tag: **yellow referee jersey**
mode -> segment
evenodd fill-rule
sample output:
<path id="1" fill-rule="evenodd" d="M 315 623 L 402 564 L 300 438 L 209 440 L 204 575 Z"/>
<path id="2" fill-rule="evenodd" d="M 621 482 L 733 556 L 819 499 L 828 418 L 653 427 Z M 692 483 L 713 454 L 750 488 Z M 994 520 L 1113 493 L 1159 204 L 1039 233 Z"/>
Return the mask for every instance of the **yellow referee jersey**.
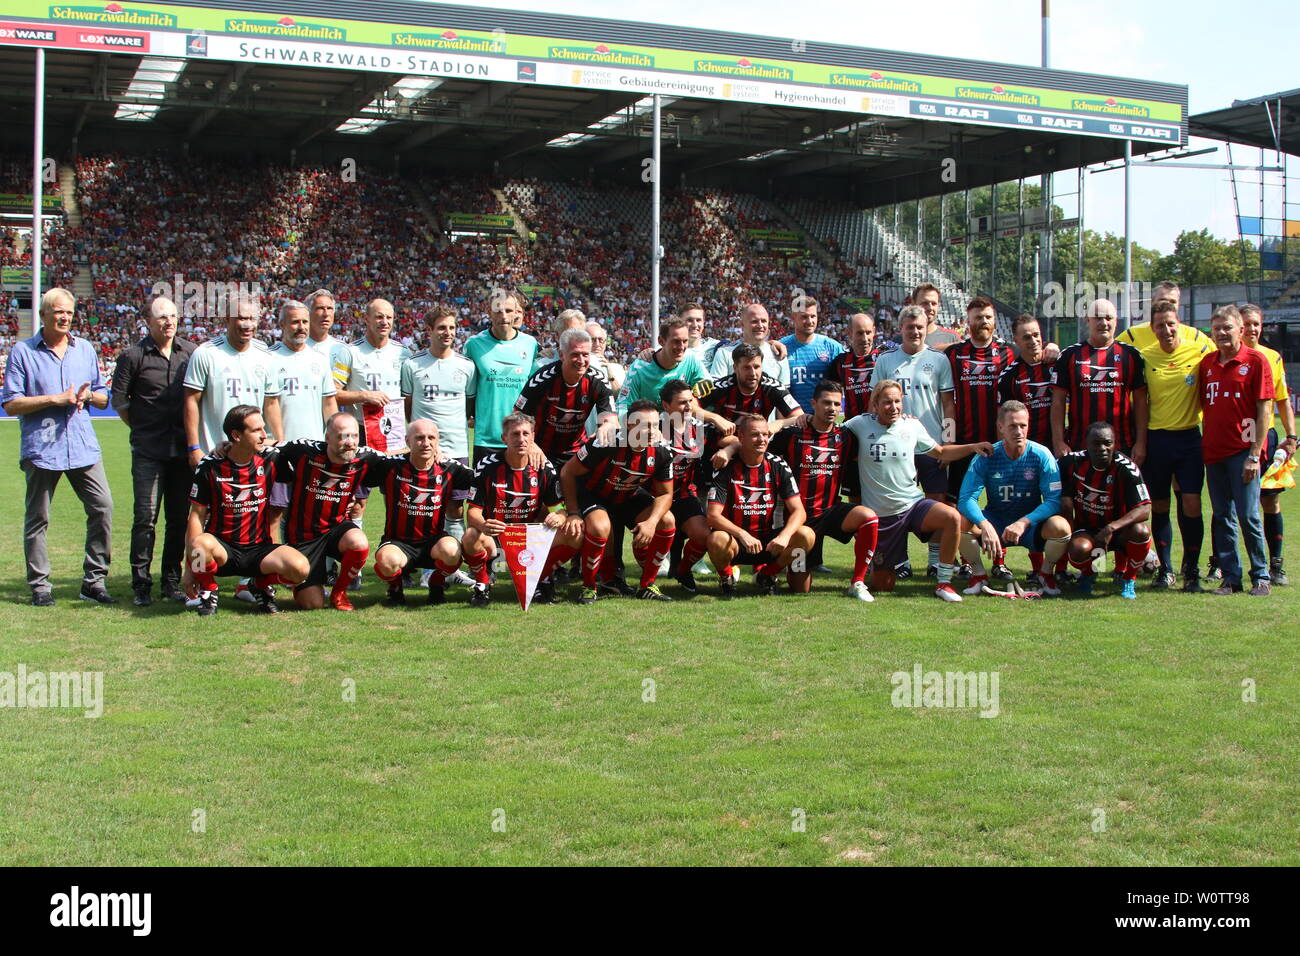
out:
<path id="1" fill-rule="evenodd" d="M 1136 331 L 1146 333 L 1145 337 L 1139 335 L 1133 338 L 1146 343 L 1138 347 L 1144 361 L 1149 403 L 1149 429 L 1183 430 L 1199 426 L 1201 418 L 1197 377 L 1201 358 L 1213 349 L 1210 339 L 1198 330 L 1184 325 L 1180 341 L 1172 353 L 1165 353 L 1148 326 L 1140 326 Z"/>
<path id="2" fill-rule="evenodd" d="M 1149 346 L 1159 347 L 1157 339 L 1149 323 L 1145 323 L 1129 327 L 1116 336 L 1117 340 L 1133 346 L 1144 353 Z M 1180 341 L 1187 343 L 1204 344 L 1209 350 L 1215 347 L 1212 339 L 1206 333 L 1188 324 L 1180 324 Z"/>
<path id="3" fill-rule="evenodd" d="M 1283 361 L 1281 356 L 1276 350 L 1260 344 L 1254 348 L 1265 356 L 1271 369 L 1275 391 L 1272 428 L 1276 430 L 1280 437 L 1284 437 L 1284 430 L 1281 418 L 1277 411 L 1278 403 L 1289 402 L 1289 392 L 1287 386 Z"/>

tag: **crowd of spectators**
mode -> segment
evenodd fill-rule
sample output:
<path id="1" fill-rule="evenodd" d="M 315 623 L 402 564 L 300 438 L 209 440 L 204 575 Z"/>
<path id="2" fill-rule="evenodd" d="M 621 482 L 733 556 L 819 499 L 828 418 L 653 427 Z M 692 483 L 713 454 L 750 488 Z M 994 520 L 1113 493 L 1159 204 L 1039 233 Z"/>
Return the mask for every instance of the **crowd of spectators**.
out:
<path id="1" fill-rule="evenodd" d="M 336 336 L 360 336 L 366 302 L 379 296 L 393 302 L 397 316 L 396 339 L 417 346 L 423 345 L 422 315 L 437 302 L 459 311 L 462 341 L 484 326 L 492 288 L 534 287 L 528 325 L 547 348 L 553 346 L 552 317 L 572 306 L 607 325 L 610 357 L 627 363 L 645 344 L 650 301 L 649 198 L 647 191 L 585 182 L 556 182 L 519 178 L 495 185 L 487 177 L 421 178 L 413 182 L 362 167 L 347 177 L 337 168 L 230 164 L 214 160 L 116 154 L 80 157 L 75 164 L 81 226 L 55 225 L 46 237 L 47 282 L 73 288 L 77 268 L 89 269 L 94 293 L 78 302 L 78 332 L 93 341 L 109 374 L 119 352 L 143 333 L 142 309 L 161 282 L 181 310 L 181 334 L 201 341 L 220 331 L 221 320 L 211 315 L 223 289 L 233 286 L 258 293 L 266 306 L 262 333 L 269 343 L 279 334 L 273 314 L 277 303 L 328 287 L 338 298 Z M 742 305 L 755 300 L 769 306 L 775 335 L 787 332 L 792 300 L 801 291 L 833 304 L 841 292 L 834 274 L 809 260 L 770 251 L 747 230 L 782 228 L 755 199 L 715 189 L 685 189 L 666 192 L 662 210 L 661 286 L 664 309 L 682 302 L 701 302 L 709 315 L 708 334 L 725 339 L 739 337 L 737 316 Z M 522 229 L 452 237 L 446 213 L 506 214 L 514 211 Z M 25 333 L 27 317 L 8 296 L 0 301 L 0 362 L 17 335 Z M 31 261 L 13 226 L 0 231 L 0 264 L 21 266 Z M 25 174 L 20 161 L 0 163 L 0 184 L 18 187 Z M 837 335 L 844 317 L 823 306 L 825 332 Z"/>

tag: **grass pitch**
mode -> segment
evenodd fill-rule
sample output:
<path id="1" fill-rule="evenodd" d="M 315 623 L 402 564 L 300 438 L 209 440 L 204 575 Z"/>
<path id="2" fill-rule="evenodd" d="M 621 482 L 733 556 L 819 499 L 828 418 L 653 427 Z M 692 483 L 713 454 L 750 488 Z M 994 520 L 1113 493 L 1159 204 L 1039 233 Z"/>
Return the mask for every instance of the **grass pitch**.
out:
<path id="1" fill-rule="evenodd" d="M 130 607 L 128 547 L 132 505 L 126 428 L 109 420 L 98 425 L 116 501 L 111 609 L 78 602 L 83 524 L 79 502 L 65 483 L 55 499 L 50 540 L 57 608 L 28 607 L 22 557 L 23 479 L 17 467 L 18 427 L 0 422 L 0 447 L 11 464 L 0 508 L 11 546 L 0 558 L 0 671 L 103 671 L 104 714 L 95 720 L 68 709 L 0 709 L 0 854 L 15 864 L 1046 864 L 1050 865 L 1297 864 L 1295 781 L 1300 778 L 1296 612 L 1300 587 L 1278 588 L 1269 600 L 1151 593 L 1142 581 L 1137 605 L 1119 600 L 1106 580 L 1094 598 L 1017 602 L 988 598 L 943 605 L 918 581 L 865 606 L 842 596 L 852 552 L 831 541 L 826 558 L 837 573 L 806 597 L 715 599 L 716 577 L 702 578 L 702 596 L 670 605 L 622 600 L 520 611 L 505 583 L 487 611 L 470 610 L 455 587 L 445 608 L 381 608 L 382 586 L 369 571 L 356 615 L 328 611 L 261 617 L 227 595 L 218 616 L 204 621 L 174 605 Z M 976 708 L 893 707 L 891 674 L 922 670 L 999 673 L 999 716 L 983 719 Z M 1295 491 L 1283 496 L 1293 535 L 1300 533 Z M 913 541 L 912 560 L 924 568 L 923 547 Z"/>

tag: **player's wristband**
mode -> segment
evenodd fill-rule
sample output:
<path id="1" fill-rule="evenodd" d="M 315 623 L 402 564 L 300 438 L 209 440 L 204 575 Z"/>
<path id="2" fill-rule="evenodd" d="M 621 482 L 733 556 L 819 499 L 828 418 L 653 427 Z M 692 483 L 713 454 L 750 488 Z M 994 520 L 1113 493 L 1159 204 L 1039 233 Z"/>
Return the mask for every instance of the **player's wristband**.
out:
<path id="1" fill-rule="evenodd" d="M 200 446 L 196 444 L 195 445 L 191 445 L 187 447 L 187 451 L 193 451 L 200 450 Z"/>
<path id="2" fill-rule="evenodd" d="M 1290 441 L 1294 443 L 1300 443 L 1300 437 L 1294 434 L 1288 434 L 1285 438 L 1285 440 Z"/>
<path id="3" fill-rule="evenodd" d="M 1258 456 L 1247 456 L 1246 461 L 1252 463 L 1258 464 L 1260 460 Z"/>

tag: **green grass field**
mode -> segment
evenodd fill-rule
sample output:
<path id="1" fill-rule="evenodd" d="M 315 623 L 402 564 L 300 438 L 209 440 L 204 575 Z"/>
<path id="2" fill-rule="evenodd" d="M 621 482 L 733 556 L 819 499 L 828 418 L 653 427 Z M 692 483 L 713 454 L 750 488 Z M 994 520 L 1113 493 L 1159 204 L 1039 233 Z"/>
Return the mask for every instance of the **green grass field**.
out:
<path id="1" fill-rule="evenodd" d="M 57 608 L 28 607 L 21 548 L 23 481 L 17 466 L 17 424 L 2 422 L 0 444 L 10 465 L 0 512 L 13 537 L 0 565 L 0 669 L 103 671 L 105 704 L 99 720 L 65 709 L 0 709 L 0 854 L 15 864 L 984 864 L 1127 865 L 1297 864 L 1295 781 L 1300 778 L 1300 670 L 1296 648 L 1297 587 L 1279 588 L 1269 600 L 1141 592 L 1136 606 L 1120 601 L 1107 580 L 1092 600 L 938 602 L 920 581 L 865 606 L 842 596 L 849 550 L 832 542 L 827 560 L 839 573 L 808 596 L 718 602 L 709 577 L 700 598 L 667 605 L 620 600 L 520 611 L 506 584 L 486 612 L 466 608 L 459 588 L 446 608 L 385 609 L 372 573 L 353 616 L 330 611 L 260 617 L 233 600 L 206 621 L 173 605 L 129 606 L 130 471 L 125 428 L 112 421 L 98 425 L 117 505 L 111 589 L 124 605 L 107 609 L 78 602 L 83 514 L 66 484 L 56 497 L 51 538 Z M 891 673 L 927 670 L 999 672 L 1000 714 L 985 720 L 975 710 L 894 707 Z M 1295 492 L 1284 496 L 1294 534 L 1300 534 Z M 1242 701 L 1245 679 L 1255 681 L 1257 701 Z"/>

